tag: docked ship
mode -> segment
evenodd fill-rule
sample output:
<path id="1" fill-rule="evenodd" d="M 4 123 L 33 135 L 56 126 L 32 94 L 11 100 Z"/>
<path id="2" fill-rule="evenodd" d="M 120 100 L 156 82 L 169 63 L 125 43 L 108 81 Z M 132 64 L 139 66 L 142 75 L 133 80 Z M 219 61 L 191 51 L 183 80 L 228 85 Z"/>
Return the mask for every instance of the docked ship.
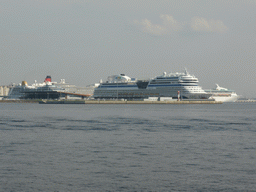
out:
<path id="1" fill-rule="evenodd" d="M 239 97 L 234 90 L 226 89 L 228 88 L 221 87 L 217 84 L 216 83 L 216 88 L 212 89 L 207 89 L 204 91 L 213 95 L 210 97 L 216 101 L 227 102 L 233 102 L 237 101 Z"/>
<path id="2" fill-rule="evenodd" d="M 8 95 L 7 99 L 58 99 L 62 97 L 68 98 L 72 99 L 73 98 L 89 97 L 93 93 L 94 87 L 92 86 L 82 87 L 78 87 L 65 82 L 65 79 L 60 79 L 62 80 L 58 83 L 56 82 L 52 82 L 51 77 L 51 76 L 47 75 L 43 83 L 38 83 L 36 80 L 32 85 L 28 85 L 26 81 L 23 81 L 22 84 L 14 85 L 10 86 L 11 88 Z"/>
<path id="3" fill-rule="evenodd" d="M 100 82 L 99 86 L 95 88 L 94 93 L 94 99 L 116 99 L 137 100 L 141 100 L 146 99 L 150 97 L 159 97 L 157 98 L 166 97 L 171 97 L 174 99 L 187 99 L 191 100 L 202 99 L 208 99 L 212 95 L 205 92 L 198 84 L 198 79 L 194 75 L 190 75 L 185 68 L 185 73 L 170 73 L 168 74 L 165 72 L 161 75 L 151 79 L 147 80 L 138 80 L 135 78 L 131 78 L 125 74 L 115 75 L 109 76 L 106 82 Z"/>
<path id="4" fill-rule="evenodd" d="M 54 85 L 58 82 L 52 82 L 51 80 L 51 76 L 48 75 L 45 79 L 43 83 L 37 83 L 36 80 L 34 84 L 31 85 L 35 88 L 27 89 L 23 91 L 25 94 L 24 98 L 27 99 L 56 99 L 60 98 L 61 94 L 60 92 L 65 90 L 64 88 Z"/>
<path id="5" fill-rule="evenodd" d="M 10 87 L 10 89 L 7 99 L 24 99 L 31 98 L 31 94 L 35 92 L 40 92 L 42 93 L 48 91 L 54 92 L 55 91 L 59 91 L 63 89 L 61 89 L 54 84 L 58 82 L 52 82 L 51 80 L 51 76 L 47 75 L 43 83 L 38 83 L 35 79 L 35 82 L 31 85 L 27 85 L 29 84 L 25 81 L 21 81 L 23 82 L 20 84 L 12 84 Z"/>

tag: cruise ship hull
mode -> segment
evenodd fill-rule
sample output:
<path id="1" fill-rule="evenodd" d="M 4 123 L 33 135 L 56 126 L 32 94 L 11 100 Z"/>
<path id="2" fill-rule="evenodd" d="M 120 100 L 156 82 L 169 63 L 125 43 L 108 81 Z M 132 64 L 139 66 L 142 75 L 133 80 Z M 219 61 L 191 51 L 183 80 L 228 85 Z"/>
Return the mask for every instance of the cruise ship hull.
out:
<path id="1" fill-rule="evenodd" d="M 97 99 L 118 99 L 137 100 L 141 100 L 150 97 L 171 97 L 174 99 L 178 99 L 178 97 L 182 99 L 208 99 L 211 95 L 212 94 L 200 93 L 189 93 L 186 88 L 187 87 L 181 86 L 148 86 L 148 88 L 144 89 L 139 89 L 135 84 L 133 87 L 129 87 L 129 88 L 122 87 L 108 88 L 103 88 L 99 87 L 95 89 L 94 94 L 94 98 Z"/>

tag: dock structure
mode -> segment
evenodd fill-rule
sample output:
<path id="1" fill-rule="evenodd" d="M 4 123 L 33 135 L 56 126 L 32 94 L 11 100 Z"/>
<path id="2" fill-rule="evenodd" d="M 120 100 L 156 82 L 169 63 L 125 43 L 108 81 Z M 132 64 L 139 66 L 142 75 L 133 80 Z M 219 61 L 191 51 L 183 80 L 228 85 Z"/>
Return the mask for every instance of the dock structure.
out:
<path id="1" fill-rule="evenodd" d="M 58 92 L 60 93 L 64 95 L 65 95 L 65 99 L 67 99 L 68 95 L 74 96 L 81 97 L 81 99 L 87 98 L 93 95 L 91 94 L 85 94 L 77 93 L 63 92 Z"/>
<path id="2" fill-rule="evenodd" d="M 116 100 L 111 101 L 95 100 L 43 100 L 38 102 L 41 104 L 221 104 L 224 102 L 216 101 L 122 101 Z"/>
<path id="3" fill-rule="evenodd" d="M 25 95 L 25 99 L 45 99 L 49 100 L 54 99 L 60 99 L 61 97 L 65 97 L 66 101 L 68 98 L 68 96 L 72 96 L 79 97 L 82 99 L 83 99 L 87 98 L 91 96 L 91 94 L 74 93 L 61 91 L 50 90 L 38 90 L 34 89 L 36 90 L 30 90 L 24 91 Z"/>
<path id="4" fill-rule="evenodd" d="M 256 102 L 256 100 L 249 99 L 247 100 L 238 100 L 235 102 L 240 103 L 245 103 L 252 102 Z"/>

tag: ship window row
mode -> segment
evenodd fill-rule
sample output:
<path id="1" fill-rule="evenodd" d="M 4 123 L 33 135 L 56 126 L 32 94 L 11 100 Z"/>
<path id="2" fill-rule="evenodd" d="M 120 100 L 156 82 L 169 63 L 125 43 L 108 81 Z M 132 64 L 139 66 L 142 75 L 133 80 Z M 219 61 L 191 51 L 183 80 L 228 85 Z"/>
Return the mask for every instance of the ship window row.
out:
<path id="1" fill-rule="evenodd" d="M 180 81 L 183 83 L 197 83 L 197 81 Z"/>
<path id="2" fill-rule="evenodd" d="M 177 82 L 152 82 L 149 84 L 177 84 Z"/>
<path id="3" fill-rule="evenodd" d="M 181 78 L 179 79 L 183 80 L 196 81 L 199 79 L 187 78 Z"/>
<path id="4" fill-rule="evenodd" d="M 178 82 L 178 80 L 172 80 L 174 81 L 168 80 L 161 80 L 157 81 L 153 80 L 152 82 L 151 80 L 151 84 L 153 82 L 169 82 L 167 83 L 172 82 Z"/>
<path id="5" fill-rule="evenodd" d="M 112 96 L 116 97 L 117 95 L 120 96 L 129 96 L 127 97 L 132 96 L 159 96 L 159 93 L 130 93 L 132 92 L 125 93 L 127 92 L 123 93 L 119 93 L 119 92 L 117 93 L 109 92 L 105 92 L 100 94 L 101 95 L 108 96 Z M 96 93 L 95 95 L 97 95 Z"/>
<path id="6" fill-rule="evenodd" d="M 155 84 L 168 83 L 170 84 L 171 82 L 171 84 L 176 83 L 190 83 L 188 84 L 192 83 L 196 83 L 199 81 L 151 81 L 150 84 Z"/>
<path id="7" fill-rule="evenodd" d="M 158 78 L 153 80 L 154 81 L 159 81 L 164 80 L 173 81 L 178 80 L 178 78 L 174 78 L 170 79 L 166 78 L 159 78 L 161 79 Z"/>
<path id="8" fill-rule="evenodd" d="M 126 83 L 120 82 L 116 82 L 112 83 L 102 83 L 102 85 L 126 85 L 131 83 L 128 83 L 124 82 Z"/>
<path id="9" fill-rule="evenodd" d="M 163 79 L 174 79 L 174 80 L 179 78 L 177 77 L 159 77 L 155 78 L 158 80 Z"/>
<path id="10" fill-rule="evenodd" d="M 159 95 L 159 93 L 118 93 L 118 95 L 151 95 L 149 96 Z"/>
<path id="11" fill-rule="evenodd" d="M 178 82 L 177 81 L 173 82 L 167 81 L 169 82 L 165 81 L 167 82 L 161 81 L 163 82 L 152 82 L 149 84 L 177 84 Z"/>

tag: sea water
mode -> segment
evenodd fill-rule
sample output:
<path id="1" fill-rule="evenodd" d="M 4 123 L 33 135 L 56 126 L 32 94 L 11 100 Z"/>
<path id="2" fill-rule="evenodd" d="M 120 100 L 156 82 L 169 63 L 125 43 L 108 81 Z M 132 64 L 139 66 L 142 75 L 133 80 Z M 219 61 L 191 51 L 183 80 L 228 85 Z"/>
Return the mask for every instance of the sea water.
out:
<path id="1" fill-rule="evenodd" d="M 256 191 L 256 103 L 198 104 L 184 105 L 132 105 L 127 104 L 105 105 L 51 105 L 7 103 L 0 103 L 0 191 L 152 191 Z"/>

